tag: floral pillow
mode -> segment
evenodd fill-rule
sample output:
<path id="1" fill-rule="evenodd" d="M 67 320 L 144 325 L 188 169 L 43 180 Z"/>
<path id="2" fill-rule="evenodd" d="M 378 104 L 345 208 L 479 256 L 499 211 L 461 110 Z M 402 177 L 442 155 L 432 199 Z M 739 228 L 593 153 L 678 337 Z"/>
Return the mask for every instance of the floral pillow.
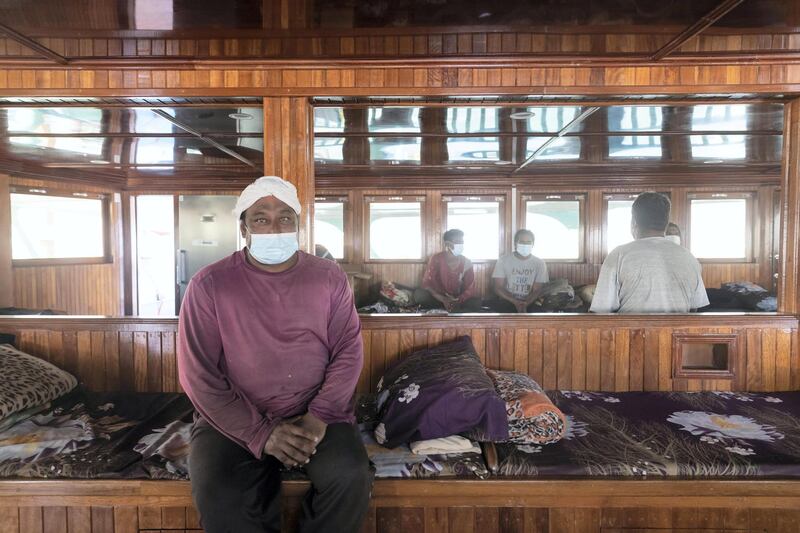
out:
<path id="1" fill-rule="evenodd" d="M 472 437 L 479 436 L 482 440 L 503 441 L 508 439 L 508 420 L 505 413 L 505 403 L 495 390 L 492 380 L 488 376 L 476 353 L 469 337 L 463 336 L 454 341 L 413 353 L 387 370 L 378 385 L 376 442 L 391 448 L 414 441 L 434 439 L 468 432 Z"/>
<path id="2" fill-rule="evenodd" d="M 44 405 L 72 390 L 77 384 L 76 378 L 70 374 L 41 359 L 17 350 L 9 345 L 0 345 L 0 407 L 0 423 L 13 414 Z"/>
<path id="3" fill-rule="evenodd" d="M 509 435 L 506 441 L 518 444 L 547 444 L 559 441 L 565 434 L 567 427 L 566 417 L 550 400 L 539 385 L 527 375 L 508 371 L 490 371 L 488 373 L 493 380 L 498 393 L 506 403 L 506 412 L 508 417 Z"/>

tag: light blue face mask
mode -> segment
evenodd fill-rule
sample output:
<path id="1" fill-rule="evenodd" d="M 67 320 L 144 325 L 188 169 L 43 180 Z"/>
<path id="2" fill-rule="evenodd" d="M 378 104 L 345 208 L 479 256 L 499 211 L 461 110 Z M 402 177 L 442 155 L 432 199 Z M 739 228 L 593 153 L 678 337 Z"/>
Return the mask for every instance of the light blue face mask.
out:
<path id="1" fill-rule="evenodd" d="M 516 250 L 518 254 L 524 257 L 526 257 L 530 255 L 534 246 L 531 244 L 521 244 L 521 243 L 516 245 Z"/>
<path id="2" fill-rule="evenodd" d="M 280 264 L 290 259 L 299 249 L 298 236 L 297 232 L 292 232 L 288 233 L 268 234 L 259 234 L 251 233 L 251 238 L 248 250 L 251 256 L 260 263 L 270 265 Z"/>

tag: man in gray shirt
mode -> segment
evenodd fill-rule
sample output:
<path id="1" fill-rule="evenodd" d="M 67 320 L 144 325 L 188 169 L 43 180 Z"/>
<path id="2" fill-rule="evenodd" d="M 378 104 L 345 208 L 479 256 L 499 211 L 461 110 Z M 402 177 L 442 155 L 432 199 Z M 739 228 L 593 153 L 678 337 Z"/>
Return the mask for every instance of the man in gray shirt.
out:
<path id="1" fill-rule="evenodd" d="M 498 312 L 526 312 L 538 296 L 544 284 L 549 281 L 546 263 L 541 259 L 532 255 L 532 251 L 534 240 L 534 235 L 529 229 L 520 229 L 514 235 L 514 252 L 502 255 L 497 261 L 492 275 L 495 293 L 501 299 L 491 306 Z"/>
<path id="2" fill-rule="evenodd" d="M 689 250 L 665 238 L 665 232 L 669 219 L 671 206 L 668 197 L 654 192 L 646 192 L 639 195 L 633 203 L 631 229 L 635 241 L 616 248 L 610 252 L 602 266 L 590 311 L 601 313 L 615 312 L 622 313 L 685 313 L 709 304 L 702 278 L 700 264 Z"/>

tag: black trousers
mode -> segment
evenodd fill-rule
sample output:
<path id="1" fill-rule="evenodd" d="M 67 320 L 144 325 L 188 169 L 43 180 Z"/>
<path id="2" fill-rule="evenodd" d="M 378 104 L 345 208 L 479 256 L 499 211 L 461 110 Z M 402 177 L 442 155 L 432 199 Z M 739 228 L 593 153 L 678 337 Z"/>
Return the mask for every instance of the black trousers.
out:
<path id="1" fill-rule="evenodd" d="M 260 533 L 281 531 L 280 489 L 281 491 L 281 463 L 271 455 L 258 460 L 247 450 L 225 437 L 199 416 L 192 429 L 189 463 L 193 500 L 199 512 L 201 523 L 206 533 Z M 304 468 L 313 485 L 303 503 L 300 529 L 304 533 L 320 532 L 357 533 L 360 529 L 368 507 L 373 477 L 368 458 L 357 428 L 353 425 L 341 423 L 329 425 L 325 436 L 317 447 L 317 452 Z"/>

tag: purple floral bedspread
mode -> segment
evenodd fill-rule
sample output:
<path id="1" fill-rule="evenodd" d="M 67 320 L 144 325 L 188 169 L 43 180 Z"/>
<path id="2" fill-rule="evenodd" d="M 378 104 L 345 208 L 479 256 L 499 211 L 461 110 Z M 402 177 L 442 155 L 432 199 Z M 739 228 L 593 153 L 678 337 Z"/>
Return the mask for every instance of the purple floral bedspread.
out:
<path id="1" fill-rule="evenodd" d="M 753 477 L 800 477 L 800 392 L 766 393 L 703 392 L 687 393 L 643 392 L 601 393 L 560 391 L 547 394 L 568 417 L 568 428 L 565 438 L 559 443 L 541 446 L 498 445 L 499 476 L 526 476 L 616 476 L 710 478 Z"/>

